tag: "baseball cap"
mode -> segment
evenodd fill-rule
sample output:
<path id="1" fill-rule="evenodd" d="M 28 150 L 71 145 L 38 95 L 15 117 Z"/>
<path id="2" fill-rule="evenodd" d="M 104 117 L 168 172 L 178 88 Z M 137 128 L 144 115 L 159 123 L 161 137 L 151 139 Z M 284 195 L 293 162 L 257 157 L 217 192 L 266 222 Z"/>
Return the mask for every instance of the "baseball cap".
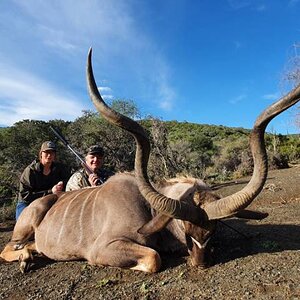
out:
<path id="1" fill-rule="evenodd" d="M 87 155 L 96 154 L 98 154 L 102 156 L 104 155 L 104 151 L 102 147 L 98 145 L 93 145 L 89 147 L 87 151 Z"/>
<path id="2" fill-rule="evenodd" d="M 40 151 L 42 152 L 43 151 L 56 151 L 56 146 L 54 142 L 50 141 L 46 141 L 42 144 L 41 149 Z"/>

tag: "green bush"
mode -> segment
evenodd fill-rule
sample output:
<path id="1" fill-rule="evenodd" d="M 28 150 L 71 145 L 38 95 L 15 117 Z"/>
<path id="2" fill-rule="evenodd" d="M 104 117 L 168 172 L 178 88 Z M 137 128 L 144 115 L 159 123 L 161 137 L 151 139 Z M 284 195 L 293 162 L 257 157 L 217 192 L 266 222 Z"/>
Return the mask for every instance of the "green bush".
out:
<path id="1" fill-rule="evenodd" d="M 230 128 L 223 126 L 207 125 L 173 121 L 164 122 L 153 118 L 139 120 L 149 133 L 152 147 L 148 169 L 149 176 L 153 181 L 166 177 L 173 177 L 179 174 L 189 175 L 201 178 L 214 178 L 214 180 L 226 180 L 251 174 L 253 166 L 252 158 L 249 147 L 249 137 L 250 131 L 242 128 Z M 66 122 L 62 120 L 53 120 L 48 122 L 31 120 L 24 120 L 16 123 L 10 127 L 0 129 L 0 204 L 6 199 L 15 198 L 18 188 L 18 181 L 23 169 L 37 157 L 41 143 L 46 140 L 53 140 L 57 142 L 58 150 L 58 159 L 74 171 L 80 167 L 79 163 L 74 156 L 61 142 L 56 140 L 54 135 L 49 126 L 52 125 L 60 130 L 78 152 L 84 155 L 87 147 L 93 144 L 99 144 L 103 146 L 106 153 L 105 166 L 113 171 L 130 171 L 134 169 L 135 143 L 131 135 L 116 127 L 109 124 L 95 112 L 86 111 L 73 122 Z M 300 135 L 286 135 L 266 134 L 265 136 L 270 168 L 288 167 L 289 163 L 300 163 Z M 120 101 L 114 105 L 120 110 L 124 109 L 130 117 L 137 117 L 138 112 L 131 102 L 124 106 Z"/>

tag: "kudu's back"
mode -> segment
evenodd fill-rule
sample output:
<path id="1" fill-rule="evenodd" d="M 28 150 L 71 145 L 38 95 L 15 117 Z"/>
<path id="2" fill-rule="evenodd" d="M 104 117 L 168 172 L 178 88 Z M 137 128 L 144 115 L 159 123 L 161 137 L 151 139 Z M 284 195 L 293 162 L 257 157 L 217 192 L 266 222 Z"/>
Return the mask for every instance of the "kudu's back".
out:
<path id="1" fill-rule="evenodd" d="M 37 250 L 52 259 L 58 260 L 89 259 L 94 244 L 106 244 L 117 239 L 127 239 L 135 241 L 142 245 L 155 246 L 155 239 L 145 237 L 137 232 L 139 228 L 151 219 L 151 213 L 144 199 L 139 192 L 134 175 L 125 173 L 115 175 L 109 179 L 106 183 L 99 187 L 93 188 L 87 188 L 76 191 L 68 192 L 62 195 L 57 202 L 48 212 L 40 225 L 37 229 L 35 235 Z"/>

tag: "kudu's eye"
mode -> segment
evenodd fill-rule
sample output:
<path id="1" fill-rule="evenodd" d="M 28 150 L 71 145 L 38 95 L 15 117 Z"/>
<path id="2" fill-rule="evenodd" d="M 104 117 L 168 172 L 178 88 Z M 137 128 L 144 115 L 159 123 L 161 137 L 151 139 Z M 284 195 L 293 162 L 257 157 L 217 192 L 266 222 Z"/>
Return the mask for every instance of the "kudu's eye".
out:
<path id="1" fill-rule="evenodd" d="M 186 240 L 186 243 L 188 250 L 192 250 L 193 244 L 192 240 L 190 236 L 186 234 L 185 236 Z"/>

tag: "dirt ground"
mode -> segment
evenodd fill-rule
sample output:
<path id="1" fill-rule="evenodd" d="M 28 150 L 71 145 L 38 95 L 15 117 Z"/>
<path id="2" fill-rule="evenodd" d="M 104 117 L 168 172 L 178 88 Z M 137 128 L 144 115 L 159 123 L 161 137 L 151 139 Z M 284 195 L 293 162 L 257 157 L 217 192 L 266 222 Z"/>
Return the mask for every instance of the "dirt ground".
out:
<path id="1" fill-rule="evenodd" d="M 210 268 L 203 270 L 191 266 L 188 257 L 163 257 L 163 268 L 158 274 L 145 274 L 140 272 L 107 267 L 93 267 L 84 262 L 61 262 L 39 261 L 28 274 L 19 273 L 18 263 L 0 263 L 0 299 L 171 299 L 300 299 L 300 165 L 289 169 L 270 171 L 264 190 L 250 207 L 269 213 L 269 217 L 261 221 L 252 221 L 232 219 L 226 220 L 219 223 L 217 233 L 212 242 L 214 263 Z M 0 224 L 0 249 L 10 240 L 14 222 Z M 242 188 L 247 180 L 247 178 L 222 187 L 218 192 L 224 196 Z"/>

